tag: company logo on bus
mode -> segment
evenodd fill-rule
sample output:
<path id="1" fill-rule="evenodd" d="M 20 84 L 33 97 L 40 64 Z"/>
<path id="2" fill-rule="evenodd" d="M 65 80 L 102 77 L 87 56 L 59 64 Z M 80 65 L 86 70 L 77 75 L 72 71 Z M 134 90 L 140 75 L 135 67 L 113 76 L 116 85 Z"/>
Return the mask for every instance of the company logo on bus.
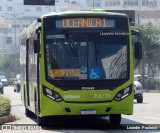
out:
<path id="1" fill-rule="evenodd" d="M 94 87 L 82 87 L 82 90 L 94 90 Z"/>

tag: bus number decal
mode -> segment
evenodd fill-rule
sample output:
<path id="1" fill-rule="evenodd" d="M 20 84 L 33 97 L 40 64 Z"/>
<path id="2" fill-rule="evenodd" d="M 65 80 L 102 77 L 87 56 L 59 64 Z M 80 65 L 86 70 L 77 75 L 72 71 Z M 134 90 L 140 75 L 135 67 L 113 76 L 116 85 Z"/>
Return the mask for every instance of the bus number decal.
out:
<path id="1" fill-rule="evenodd" d="M 97 93 L 99 94 L 94 94 L 94 98 L 97 99 L 104 98 L 108 99 L 112 96 L 109 94 L 105 94 Z"/>

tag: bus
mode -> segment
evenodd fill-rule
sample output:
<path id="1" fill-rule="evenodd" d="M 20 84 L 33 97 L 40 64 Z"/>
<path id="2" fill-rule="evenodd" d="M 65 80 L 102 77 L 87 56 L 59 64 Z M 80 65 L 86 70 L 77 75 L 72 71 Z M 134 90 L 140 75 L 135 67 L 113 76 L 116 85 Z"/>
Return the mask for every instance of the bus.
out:
<path id="1" fill-rule="evenodd" d="M 108 116 L 110 124 L 120 124 L 122 114 L 130 115 L 133 114 L 133 108 L 134 90 L 133 86 L 134 68 L 134 55 L 138 61 L 141 57 L 141 43 L 139 42 L 132 43 L 132 33 L 130 27 L 130 20 L 126 14 L 109 12 L 102 10 L 93 10 L 89 11 L 70 11 L 49 13 L 40 17 L 22 32 L 20 51 L 21 90 L 22 98 L 25 108 L 25 113 L 27 117 L 36 116 L 38 125 L 45 124 L 47 117 L 80 116 L 88 116 L 95 117 Z"/>

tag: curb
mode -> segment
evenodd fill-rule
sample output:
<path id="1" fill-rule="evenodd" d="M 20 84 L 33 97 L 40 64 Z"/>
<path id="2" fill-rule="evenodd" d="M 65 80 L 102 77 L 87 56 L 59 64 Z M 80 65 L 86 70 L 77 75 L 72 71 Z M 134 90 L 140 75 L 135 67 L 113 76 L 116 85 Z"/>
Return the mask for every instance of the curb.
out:
<path id="1" fill-rule="evenodd" d="M 160 93 L 160 90 L 150 90 L 144 89 L 143 92 L 148 93 Z"/>
<path id="2" fill-rule="evenodd" d="M 0 117 L 0 125 L 1 125 L 8 122 L 12 122 L 16 120 L 16 117 L 12 115 L 8 115 L 10 116 L 6 116 Z"/>

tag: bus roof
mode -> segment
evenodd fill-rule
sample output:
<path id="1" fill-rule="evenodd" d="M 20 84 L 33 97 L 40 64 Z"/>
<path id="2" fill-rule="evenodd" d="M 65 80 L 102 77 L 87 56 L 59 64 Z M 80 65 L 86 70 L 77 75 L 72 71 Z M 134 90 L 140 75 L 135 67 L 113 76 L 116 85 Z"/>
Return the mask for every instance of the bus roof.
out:
<path id="1" fill-rule="evenodd" d="M 89 15 L 93 14 L 96 15 L 94 14 L 101 15 L 105 15 L 116 16 L 120 16 L 127 17 L 127 15 L 123 13 L 113 12 L 109 12 L 105 10 L 99 9 L 92 9 L 94 10 L 86 11 L 71 11 L 57 12 L 51 12 L 42 16 L 42 18 L 45 17 L 49 16 L 53 16 L 57 15 L 55 16 L 68 15 L 74 15 L 72 14 L 76 15 L 80 15 L 84 14 L 84 15 L 88 14 Z"/>

